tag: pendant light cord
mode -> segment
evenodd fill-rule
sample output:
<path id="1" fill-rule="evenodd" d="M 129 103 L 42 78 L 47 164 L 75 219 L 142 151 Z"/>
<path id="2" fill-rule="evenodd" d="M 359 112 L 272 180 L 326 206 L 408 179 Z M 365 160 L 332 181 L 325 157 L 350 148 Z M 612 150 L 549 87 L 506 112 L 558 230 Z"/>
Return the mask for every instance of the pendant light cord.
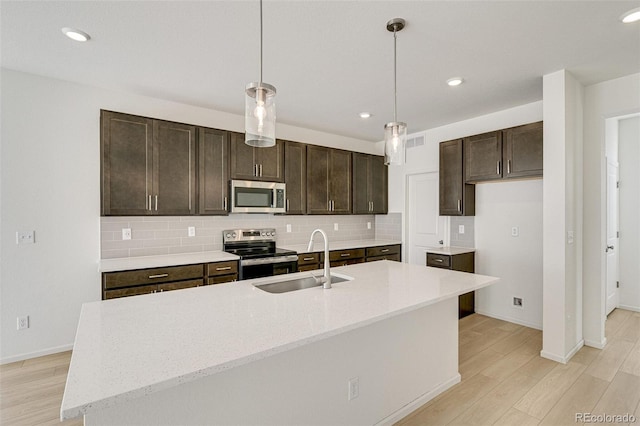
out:
<path id="1" fill-rule="evenodd" d="M 262 0 L 260 0 L 260 59 L 259 63 L 260 67 L 259 78 L 260 86 L 262 83 L 262 77 L 263 67 L 262 63 L 263 59 L 263 17 Z"/>
<path id="2" fill-rule="evenodd" d="M 395 26 L 394 29 L 394 33 L 393 31 L 394 37 L 394 122 L 397 122 L 397 77 L 396 72 L 397 74 L 396 67 L 397 69 L 396 61 L 397 63 L 396 44 L 396 34 L 397 32 Z"/>

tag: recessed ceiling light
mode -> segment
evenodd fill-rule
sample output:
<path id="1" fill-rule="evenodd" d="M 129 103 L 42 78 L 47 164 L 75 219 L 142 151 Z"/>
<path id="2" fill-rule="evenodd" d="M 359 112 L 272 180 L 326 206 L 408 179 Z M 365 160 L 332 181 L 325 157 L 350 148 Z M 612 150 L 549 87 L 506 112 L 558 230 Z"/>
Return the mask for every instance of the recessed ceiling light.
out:
<path id="1" fill-rule="evenodd" d="M 455 77 L 447 80 L 447 84 L 450 86 L 457 86 L 463 83 L 464 79 L 460 77 Z"/>
<path id="2" fill-rule="evenodd" d="M 372 115 L 371 113 L 367 112 L 361 112 L 359 115 L 361 118 L 366 119 L 371 117 Z"/>
<path id="3" fill-rule="evenodd" d="M 640 21 L 640 8 L 636 8 L 636 9 L 631 10 L 623 14 L 620 18 L 623 23 L 630 23 Z"/>
<path id="4" fill-rule="evenodd" d="M 91 37 L 86 33 L 80 30 L 72 28 L 67 27 L 63 28 L 62 27 L 62 32 L 68 37 L 75 41 L 84 42 L 88 41 Z"/>

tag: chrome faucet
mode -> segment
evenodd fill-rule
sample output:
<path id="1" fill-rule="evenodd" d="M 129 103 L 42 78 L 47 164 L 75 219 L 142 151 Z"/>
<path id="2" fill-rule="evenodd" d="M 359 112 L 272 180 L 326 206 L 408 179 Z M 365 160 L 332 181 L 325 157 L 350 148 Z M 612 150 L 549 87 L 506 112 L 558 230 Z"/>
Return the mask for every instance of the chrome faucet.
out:
<path id="1" fill-rule="evenodd" d="M 313 249 L 314 237 L 316 233 L 320 233 L 324 239 L 324 274 L 322 278 L 315 278 L 323 283 L 323 289 L 330 289 L 331 287 L 330 265 L 329 254 L 329 247 L 328 238 L 325 232 L 321 229 L 317 229 L 312 232 L 308 246 L 308 250 L 310 253 Z"/>

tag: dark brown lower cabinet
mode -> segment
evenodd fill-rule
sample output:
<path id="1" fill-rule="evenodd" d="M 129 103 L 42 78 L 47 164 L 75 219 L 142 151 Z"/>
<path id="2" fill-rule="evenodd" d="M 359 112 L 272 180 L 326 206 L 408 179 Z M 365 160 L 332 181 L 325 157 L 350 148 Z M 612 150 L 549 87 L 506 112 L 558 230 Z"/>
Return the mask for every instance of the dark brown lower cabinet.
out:
<path id="1" fill-rule="evenodd" d="M 383 260 L 401 261 L 401 245 L 385 245 L 387 246 L 366 247 L 366 256 L 365 261 L 368 262 Z"/>
<path id="2" fill-rule="evenodd" d="M 448 255 L 437 253 L 433 253 L 427 252 L 426 257 L 426 265 L 428 266 L 464 272 L 475 273 L 474 263 L 475 257 L 473 252 L 464 253 L 452 255 Z M 462 318 L 475 312 L 475 292 L 470 292 L 459 296 L 459 318 Z"/>
<path id="3" fill-rule="evenodd" d="M 151 268 L 126 271 L 106 272 L 102 274 L 103 300 L 145 294 L 175 290 L 233 281 L 237 281 L 238 261 L 225 261 L 206 264 L 200 264 Z"/>
<path id="4" fill-rule="evenodd" d="M 365 260 L 365 251 L 364 247 L 359 249 L 338 250 L 329 252 L 330 260 L 330 267 L 352 265 L 350 264 L 363 263 Z"/>

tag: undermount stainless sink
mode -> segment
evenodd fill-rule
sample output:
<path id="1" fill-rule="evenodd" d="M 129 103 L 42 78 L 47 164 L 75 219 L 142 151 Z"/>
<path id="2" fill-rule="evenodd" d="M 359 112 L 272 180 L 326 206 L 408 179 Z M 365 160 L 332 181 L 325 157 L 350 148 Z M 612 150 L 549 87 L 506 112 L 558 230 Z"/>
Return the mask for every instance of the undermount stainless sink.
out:
<path id="1" fill-rule="evenodd" d="M 281 281 L 263 283 L 257 282 L 252 284 L 257 288 L 270 293 L 282 293 L 304 289 L 310 288 L 323 285 L 324 284 L 313 276 L 307 276 L 293 279 L 288 279 Z M 331 275 L 331 282 L 334 283 L 342 282 L 351 280 L 354 278 L 335 275 Z"/>

